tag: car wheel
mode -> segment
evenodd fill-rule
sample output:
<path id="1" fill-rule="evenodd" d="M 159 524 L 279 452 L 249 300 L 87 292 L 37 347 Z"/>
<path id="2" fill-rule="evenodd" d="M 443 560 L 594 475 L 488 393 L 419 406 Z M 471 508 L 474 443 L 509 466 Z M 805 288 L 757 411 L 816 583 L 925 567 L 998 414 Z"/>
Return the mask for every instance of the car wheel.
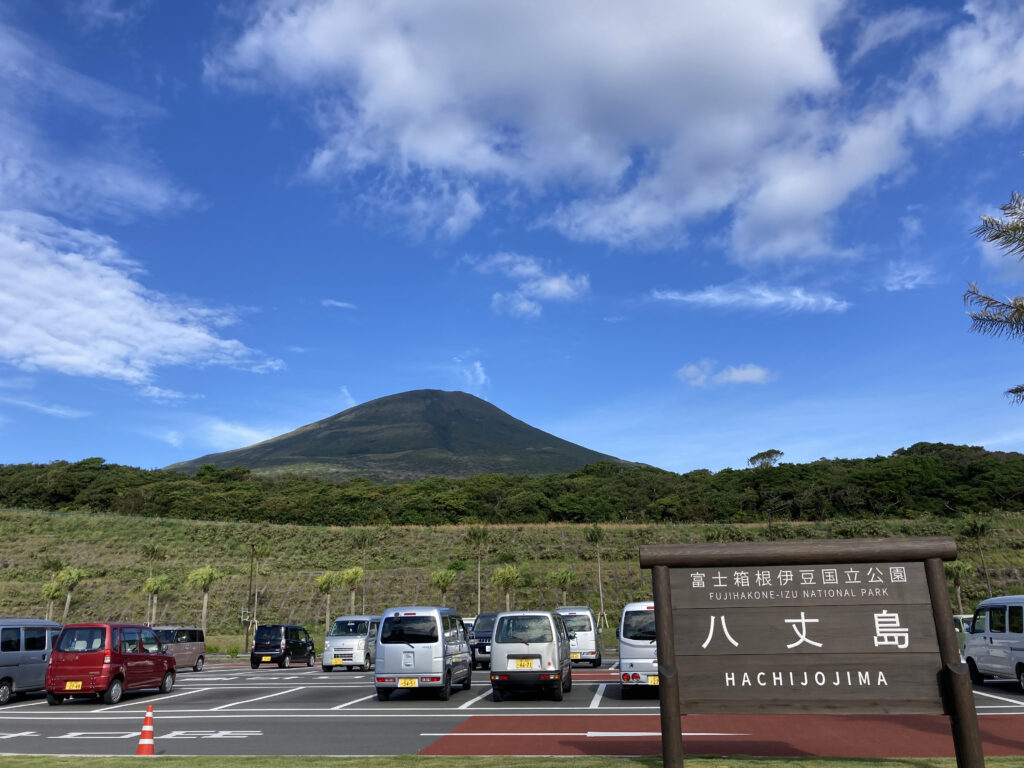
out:
<path id="1" fill-rule="evenodd" d="M 602 659 L 600 653 L 592 662 L 592 668 L 600 668 L 602 663 Z"/>
<path id="2" fill-rule="evenodd" d="M 6 705 L 13 697 L 13 690 L 11 680 L 5 679 L 0 681 L 0 705 Z"/>
<path id="3" fill-rule="evenodd" d="M 492 697 L 493 701 L 499 703 L 503 701 L 503 694 L 501 690 L 497 687 L 492 687 Z"/>
<path id="4" fill-rule="evenodd" d="M 326 673 L 332 672 L 333 668 L 334 667 L 330 666 L 323 666 L 322 664 L 322 671 Z"/>
<path id="5" fill-rule="evenodd" d="M 352 671 L 354 668 L 354 666 L 350 665 L 346 665 L 346 667 L 345 667 L 347 671 Z"/>
<path id="6" fill-rule="evenodd" d="M 64 695 L 54 694 L 47 691 L 46 697 L 47 703 L 51 706 L 56 706 L 61 704 L 64 699 Z"/>
<path id="7" fill-rule="evenodd" d="M 165 694 L 170 693 L 173 688 L 175 680 L 174 672 L 170 671 L 167 671 L 162 680 L 160 687 L 160 692 Z"/>
<path id="8" fill-rule="evenodd" d="M 472 683 L 472 670 L 471 668 L 467 670 L 466 677 L 462 684 L 462 690 L 470 690 Z"/>
<path id="9" fill-rule="evenodd" d="M 446 671 L 443 686 L 439 689 L 439 693 L 438 697 L 440 701 L 449 701 L 451 694 L 451 673 Z"/>
<path id="10" fill-rule="evenodd" d="M 204 657 L 200 656 L 196 661 L 195 665 L 193 666 L 193 670 L 197 672 L 201 672 L 204 667 Z"/>
<path id="11" fill-rule="evenodd" d="M 378 700 L 383 702 L 384 701 L 388 701 L 390 697 L 391 690 L 386 688 L 377 688 L 376 691 Z"/>
<path id="12" fill-rule="evenodd" d="M 371 663 L 369 655 L 365 655 L 362 667 L 362 671 L 369 671 L 371 667 Z"/>
<path id="13" fill-rule="evenodd" d="M 307 666 L 310 667 L 314 666 L 316 659 L 315 652 L 311 651 L 307 659 Z"/>
<path id="14" fill-rule="evenodd" d="M 563 701 L 564 696 L 563 689 L 564 681 L 560 681 L 552 687 L 551 692 L 552 699 L 557 702 Z"/>
<path id="15" fill-rule="evenodd" d="M 260 663 L 256 661 L 251 661 L 251 668 L 254 670 L 258 669 L 260 665 Z"/>
<path id="16" fill-rule="evenodd" d="M 564 679 L 564 683 L 563 688 L 564 692 L 569 693 L 572 689 L 572 671 L 571 667 L 570 667 Z"/>
<path id="17" fill-rule="evenodd" d="M 290 655 L 286 653 L 279 662 L 278 666 L 281 668 L 289 668 L 291 663 L 291 659 Z"/>
<path id="18" fill-rule="evenodd" d="M 123 683 L 119 678 L 115 678 L 111 683 L 107 690 L 102 694 L 102 699 L 106 704 L 111 705 L 119 703 L 123 695 Z"/>
<path id="19" fill-rule="evenodd" d="M 973 684 L 980 685 L 984 682 L 984 676 L 980 673 L 974 660 L 969 658 L 967 661 L 970 679 Z"/>
<path id="20" fill-rule="evenodd" d="M 1017 677 L 1019 686 L 1023 692 L 1024 690 L 1024 665 L 1018 665 L 1017 672 Z"/>

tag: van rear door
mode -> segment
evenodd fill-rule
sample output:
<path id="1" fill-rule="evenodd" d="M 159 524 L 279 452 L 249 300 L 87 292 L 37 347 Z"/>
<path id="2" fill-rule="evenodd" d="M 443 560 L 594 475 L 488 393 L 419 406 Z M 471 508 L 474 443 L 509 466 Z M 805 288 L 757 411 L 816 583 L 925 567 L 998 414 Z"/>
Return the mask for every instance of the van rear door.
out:
<path id="1" fill-rule="evenodd" d="M 21 667 L 18 686 L 20 690 L 42 689 L 44 685 L 45 676 L 49 655 L 49 650 L 47 641 L 48 631 L 46 627 L 38 627 L 26 626 L 23 630 L 23 644 L 21 654 Z"/>

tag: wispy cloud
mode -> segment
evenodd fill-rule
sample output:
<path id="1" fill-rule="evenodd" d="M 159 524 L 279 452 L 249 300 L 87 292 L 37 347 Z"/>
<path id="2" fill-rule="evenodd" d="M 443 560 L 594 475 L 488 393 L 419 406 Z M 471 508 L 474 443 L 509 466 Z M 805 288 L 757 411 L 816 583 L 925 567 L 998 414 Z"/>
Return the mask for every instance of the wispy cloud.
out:
<path id="1" fill-rule="evenodd" d="M 945 13 L 928 9 L 911 7 L 897 10 L 883 15 L 872 17 L 863 27 L 857 39 L 857 44 L 849 63 L 855 63 L 872 51 L 885 45 L 899 41 L 919 33 L 933 30 L 943 25 L 948 17 Z"/>
<path id="2" fill-rule="evenodd" d="M 231 450 L 252 445 L 282 434 L 288 430 L 254 426 L 220 419 L 208 419 L 199 426 L 196 432 L 195 437 L 208 446 L 218 451 Z"/>
<path id="3" fill-rule="evenodd" d="M 493 293 L 491 305 L 496 313 L 524 317 L 538 317 L 542 311 L 542 301 L 574 301 L 580 299 L 589 292 L 589 278 L 586 274 L 571 275 L 567 273 L 549 273 L 543 263 L 537 258 L 513 253 L 498 253 L 473 263 L 475 271 L 482 274 L 499 274 L 517 283 L 516 290 Z"/>
<path id="4" fill-rule="evenodd" d="M 922 264 L 915 264 L 903 261 L 889 264 L 884 283 L 885 290 L 893 292 L 912 290 L 918 287 L 932 283 L 934 278 L 933 270 L 929 266 Z"/>
<path id="5" fill-rule="evenodd" d="M 688 364 L 680 368 L 676 373 L 677 378 L 690 386 L 701 387 L 709 387 L 727 384 L 764 384 L 774 380 L 775 376 L 769 369 L 753 364 L 747 364 L 718 368 L 717 361 L 705 359 L 697 363 Z"/>
<path id="6" fill-rule="evenodd" d="M 321 301 L 322 306 L 335 308 L 348 309 L 354 310 L 359 308 L 356 305 L 348 302 L 340 301 L 333 299 L 325 299 Z"/>
<path id="7" fill-rule="evenodd" d="M 85 417 L 90 415 L 90 412 L 64 406 L 46 404 L 20 398 L 0 396 L 0 402 L 5 404 L 22 408 L 47 415 L 68 419 L 76 419 Z"/>
<path id="8" fill-rule="evenodd" d="M 351 395 L 347 386 L 342 386 L 340 390 L 342 406 L 344 411 L 358 404 L 356 400 Z"/>
<path id="9" fill-rule="evenodd" d="M 46 216 L 0 212 L 0 359 L 24 371 L 49 370 L 71 375 L 121 380 L 137 387 L 141 394 L 160 399 L 180 399 L 184 395 L 157 387 L 152 380 L 160 367 L 225 365 L 256 372 L 274 371 L 284 366 L 280 360 L 270 359 L 237 340 L 222 337 L 219 330 L 237 321 L 231 309 L 218 309 L 173 300 L 142 285 L 140 267 L 125 256 L 113 240 L 90 231 L 70 228 Z"/>
<path id="10" fill-rule="evenodd" d="M 479 394 L 488 385 L 489 380 L 481 360 L 466 360 L 460 357 L 455 357 L 452 361 L 452 367 L 456 375 L 471 394 Z"/>
<path id="11" fill-rule="evenodd" d="M 651 299 L 662 302 L 680 303 L 717 308 L 813 312 L 844 312 L 849 306 L 848 302 L 824 293 L 815 293 L 800 287 L 777 287 L 761 284 L 757 285 L 736 285 L 710 286 L 700 291 L 688 292 L 656 290 L 650 294 Z"/>

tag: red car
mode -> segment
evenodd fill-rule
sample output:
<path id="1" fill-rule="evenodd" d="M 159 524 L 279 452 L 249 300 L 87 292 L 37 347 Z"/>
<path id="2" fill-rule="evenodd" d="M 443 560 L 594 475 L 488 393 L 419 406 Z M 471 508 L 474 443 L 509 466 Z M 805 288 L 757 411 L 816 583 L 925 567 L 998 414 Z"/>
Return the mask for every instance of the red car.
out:
<path id="1" fill-rule="evenodd" d="M 67 624 L 63 629 L 52 652 L 45 678 L 46 699 L 50 705 L 57 705 L 70 696 L 87 696 L 98 697 L 108 704 L 119 703 L 125 690 L 157 689 L 166 694 L 173 688 L 176 673 L 175 660 L 159 642 L 152 629 L 136 624 L 102 623 Z"/>

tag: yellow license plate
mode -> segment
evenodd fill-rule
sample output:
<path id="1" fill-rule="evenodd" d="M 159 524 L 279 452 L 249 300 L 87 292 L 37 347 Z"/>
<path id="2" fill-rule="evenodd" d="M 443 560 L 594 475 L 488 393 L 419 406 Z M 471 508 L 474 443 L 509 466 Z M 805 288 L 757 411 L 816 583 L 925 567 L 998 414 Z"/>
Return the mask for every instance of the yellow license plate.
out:
<path id="1" fill-rule="evenodd" d="M 649 675 L 648 678 L 648 684 L 654 686 L 659 685 L 659 676 L 655 675 Z"/>
<path id="2" fill-rule="evenodd" d="M 398 682 L 398 687 L 403 688 L 409 688 L 418 687 L 418 678 L 400 678 Z"/>
<path id="3" fill-rule="evenodd" d="M 580 653 L 576 652 L 574 652 L 570 654 L 571 661 L 572 660 L 579 660 L 580 658 Z"/>
<path id="4" fill-rule="evenodd" d="M 69 691 L 78 690 L 82 690 L 82 681 L 68 681 L 65 686 L 65 690 Z"/>
<path id="5" fill-rule="evenodd" d="M 533 659 L 516 659 L 516 669 L 533 669 Z"/>
<path id="6" fill-rule="evenodd" d="M 262 656 L 261 659 L 262 662 L 269 662 L 271 661 L 271 657 L 269 656 Z"/>
<path id="7" fill-rule="evenodd" d="M 332 661 L 332 665 L 340 665 L 344 663 L 343 659 L 339 658 L 333 658 Z"/>

